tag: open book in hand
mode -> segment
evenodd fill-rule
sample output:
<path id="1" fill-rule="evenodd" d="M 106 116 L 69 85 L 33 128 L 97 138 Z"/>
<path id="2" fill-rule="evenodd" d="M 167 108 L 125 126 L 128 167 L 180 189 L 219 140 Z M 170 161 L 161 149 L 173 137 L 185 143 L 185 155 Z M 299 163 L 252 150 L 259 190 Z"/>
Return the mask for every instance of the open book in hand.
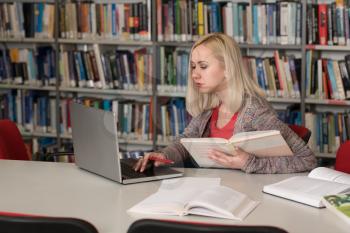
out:
<path id="1" fill-rule="evenodd" d="M 310 172 L 308 176 L 298 176 L 289 178 L 280 182 L 264 186 L 263 191 L 270 194 L 278 196 L 312 206 L 320 208 L 324 206 L 321 200 L 323 196 L 342 193 L 350 191 L 350 175 L 342 172 L 336 171 L 332 169 L 324 167 L 319 167 L 314 169 Z"/>
<path id="2" fill-rule="evenodd" d="M 322 202 L 325 206 L 328 209 L 336 215 L 345 221 L 349 224 L 350 224 L 350 193 L 346 193 L 348 194 L 341 194 L 324 196 L 322 199 Z"/>
<path id="3" fill-rule="evenodd" d="M 286 142 L 278 130 L 269 130 L 265 131 L 257 131 L 243 132 L 235 134 L 229 139 L 219 138 L 182 138 L 180 141 L 184 146 L 200 167 L 223 167 L 208 158 L 208 152 L 213 149 L 225 152 L 226 153 L 231 154 L 234 149 L 234 147 L 238 147 L 247 152 L 261 157 L 266 156 L 266 157 L 273 156 L 287 156 L 294 155 Z"/>
<path id="4" fill-rule="evenodd" d="M 238 220 L 241 220 L 247 216 L 258 204 L 258 202 L 252 200 L 244 194 L 224 186 L 220 186 L 220 178 L 195 178 L 189 177 L 187 178 L 183 178 L 167 180 L 162 181 L 162 184 L 158 191 L 128 210 L 131 213 L 147 214 L 170 215 L 176 215 L 181 216 L 190 214 Z"/>

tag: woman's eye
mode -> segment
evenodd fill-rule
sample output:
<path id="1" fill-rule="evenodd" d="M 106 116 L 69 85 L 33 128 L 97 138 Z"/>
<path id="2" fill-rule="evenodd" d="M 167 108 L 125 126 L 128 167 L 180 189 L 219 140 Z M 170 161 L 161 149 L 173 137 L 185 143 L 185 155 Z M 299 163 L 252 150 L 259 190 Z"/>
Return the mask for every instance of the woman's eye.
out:
<path id="1" fill-rule="evenodd" d="M 191 69 L 195 69 L 196 67 L 195 66 L 191 66 Z"/>
<path id="2" fill-rule="evenodd" d="M 201 69 L 206 69 L 208 67 L 206 66 L 200 66 Z"/>

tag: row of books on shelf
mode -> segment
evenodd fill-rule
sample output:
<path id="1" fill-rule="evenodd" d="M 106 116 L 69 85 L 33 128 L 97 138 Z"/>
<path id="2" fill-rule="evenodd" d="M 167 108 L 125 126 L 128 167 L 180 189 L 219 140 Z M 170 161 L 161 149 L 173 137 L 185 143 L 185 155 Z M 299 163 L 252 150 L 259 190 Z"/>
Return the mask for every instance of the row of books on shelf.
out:
<path id="1" fill-rule="evenodd" d="M 71 50 L 60 52 L 60 57 L 62 84 L 61 82 L 62 87 L 81 87 L 109 89 L 142 90 L 151 90 L 152 86 L 152 78 L 151 80 L 153 69 L 152 64 L 152 54 L 148 49 L 144 48 L 137 49 L 133 51 L 125 50 L 117 50 L 113 51 L 109 50 L 101 52 L 98 44 L 94 44 L 91 49 L 83 51 L 77 50 Z"/>
<path id="2" fill-rule="evenodd" d="M 151 75 L 153 71 L 151 53 L 145 48 L 141 48 L 134 51 L 124 50 L 120 50 L 112 51 L 108 50 L 101 53 L 99 45 L 95 44 L 86 50 L 73 49 L 75 50 L 65 50 L 60 53 L 60 59 L 61 87 L 81 87 L 110 89 L 143 90 L 151 90 Z M 55 53 L 52 47 L 48 46 L 42 46 L 35 49 L 20 48 L 0 49 L 0 82 L 11 84 L 26 84 L 36 86 L 56 85 L 55 70 Z"/>
<path id="3" fill-rule="evenodd" d="M 335 154 L 340 145 L 347 140 L 350 140 L 350 112 L 340 112 L 336 113 L 328 112 L 318 112 L 314 113 L 308 112 L 305 115 L 305 126 L 310 129 L 312 133 L 309 141 L 309 145 L 314 152 L 319 153 L 331 153 Z"/>
<path id="4" fill-rule="evenodd" d="M 47 93 L 30 91 L 23 92 L 19 91 L 6 91 L 0 93 L 1 113 L 1 119 L 9 119 L 17 123 L 18 127 L 21 131 L 25 131 L 32 132 L 34 131 L 42 133 L 56 133 L 56 106 L 55 97 L 47 95 Z"/>
<path id="5" fill-rule="evenodd" d="M 327 99 L 337 99 L 342 100 L 350 98 L 350 55 L 346 55 L 343 60 L 337 60 L 322 58 L 318 58 L 314 51 L 311 50 L 306 52 L 306 96 L 310 98 Z"/>
<path id="6" fill-rule="evenodd" d="M 157 30 L 158 41 L 188 41 L 195 40 L 200 36 L 213 32 L 224 32 L 234 38 L 238 43 L 267 44 L 288 44 L 297 45 L 301 44 L 301 33 L 302 3 L 295 1 L 272 1 L 262 2 L 236 1 L 194 0 L 157 0 Z M 59 34 L 61 38 L 68 39 L 101 39 L 99 38 L 126 40 L 151 40 L 151 0 L 130 3 L 117 3 L 109 2 L 103 3 L 62 1 L 59 6 Z M 0 38 L 54 38 L 55 11 L 53 3 L 41 2 L 5 2 L 0 4 Z M 349 1 L 340 0 L 336 1 L 332 1 L 307 4 L 307 34 L 306 39 L 308 44 L 335 45 L 350 45 L 349 12 Z"/>
<path id="7" fill-rule="evenodd" d="M 159 91 L 177 91 L 184 92 L 186 89 L 188 77 L 189 55 L 189 50 L 179 48 L 167 47 L 162 46 L 160 49 L 160 77 L 156 81 Z"/>
<path id="8" fill-rule="evenodd" d="M 61 38 L 74 39 L 80 39 L 84 38 L 95 39 L 99 38 L 129 40 L 151 40 L 151 33 L 150 0 L 131 3 L 105 3 L 83 2 L 79 1 L 75 2 L 68 2 L 62 1 L 59 7 L 59 34 Z M 0 37 L 7 38 L 47 38 L 49 39 L 54 37 L 55 7 L 53 3 L 37 2 L 38 3 L 22 2 L 6 2 L 0 4 Z"/>
<path id="9" fill-rule="evenodd" d="M 275 51 L 273 57 L 267 57 L 263 58 L 257 57 L 245 57 L 243 58 L 249 74 L 259 85 L 266 93 L 268 97 L 281 97 L 296 98 L 300 98 L 301 61 L 301 59 L 296 59 L 293 55 L 285 56 L 286 55 L 280 56 L 279 51 Z"/>
<path id="10" fill-rule="evenodd" d="M 158 41 L 182 41 L 195 40 L 200 36 L 214 32 L 224 32 L 234 38 L 238 42 L 243 43 L 266 44 L 301 44 L 301 3 L 288 1 L 269 1 L 269 3 L 255 3 L 251 5 L 246 1 L 224 1 L 226 2 L 195 0 L 197 1 L 185 0 L 157 0 L 157 29 Z"/>
<path id="11" fill-rule="evenodd" d="M 26 37 L 41 38 L 54 38 L 54 33 L 55 11 L 54 4 L 40 3 L 26 3 L 20 2 L 14 1 L 16 2 L 8 2 L 0 3 L 0 37 L 5 38 L 22 38 Z"/>
<path id="12" fill-rule="evenodd" d="M 104 49 L 96 43 L 90 46 L 83 46 L 83 49 L 77 48 L 69 49 L 63 47 L 60 56 L 60 67 L 61 87 L 72 87 L 106 89 L 143 90 L 151 91 L 153 74 L 152 53 L 149 48 L 137 48 L 133 50 L 119 49 L 112 51 L 108 49 Z M 27 48 L 0 49 L 0 83 L 11 84 L 23 84 L 31 86 L 47 86 L 56 84 L 55 71 L 55 52 L 51 46 L 40 46 L 35 49 Z M 301 68 L 301 59 L 290 55 L 282 55 L 276 50 L 273 57 L 258 57 L 248 56 L 244 57 L 244 62 L 250 75 L 266 93 L 268 97 L 300 98 Z M 350 98 L 350 62 L 348 54 L 343 60 L 337 60 L 318 58 L 314 50 L 309 50 L 306 54 L 306 96 L 309 98 L 342 100 Z M 155 81 L 159 92 L 174 92 L 185 93 L 188 79 L 189 50 L 170 47 L 160 47 L 160 76 Z"/>
<path id="13" fill-rule="evenodd" d="M 61 98 L 59 102 L 59 115 L 56 113 L 56 96 L 50 96 L 47 92 L 26 90 L 22 91 L 13 90 L 0 93 L 0 119 L 10 119 L 17 123 L 20 130 L 24 132 L 47 133 L 55 134 L 57 127 L 57 117 L 59 117 L 59 130 L 62 135 L 70 135 L 72 131 L 70 119 L 70 110 L 69 106 L 72 101 L 80 103 L 86 106 L 98 108 L 108 111 L 113 111 L 117 115 L 118 121 L 118 133 L 123 138 L 141 140 L 149 140 L 153 139 L 153 130 L 156 126 L 157 138 L 162 141 L 168 141 L 182 133 L 188 121 L 188 116 L 186 113 L 184 98 L 163 98 L 161 103 L 157 107 L 157 124 L 154 125 L 152 113 L 152 102 L 141 102 L 129 100 L 105 99 L 90 97 L 66 98 Z"/>
<path id="14" fill-rule="evenodd" d="M 0 49 L 0 82 L 3 83 L 20 84 L 24 84 L 36 86 L 43 86 L 54 85 L 56 84 L 55 67 L 55 52 L 51 46 L 40 46 L 35 49 L 22 49 L 18 48 L 4 49 Z"/>
<path id="15" fill-rule="evenodd" d="M 96 37 L 127 40 L 151 40 L 151 19 L 150 15 L 151 1 L 147 0 L 134 3 L 105 3 L 83 2 L 63 2 L 60 7 L 60 34 L 62 38 L 74 39 L 79 38 L 92 38 Z"/>
<path id="16" fill-rule="evenodd" d="M 349 22 L 349 10 L 350 6 L 348 1 L 344 0 L 338 0 L 334 1 L 319 1 L 318 3 L 308 4 L 307 7 L 307 40 L 308 44 L 335 45 L 350 45 Z"/>

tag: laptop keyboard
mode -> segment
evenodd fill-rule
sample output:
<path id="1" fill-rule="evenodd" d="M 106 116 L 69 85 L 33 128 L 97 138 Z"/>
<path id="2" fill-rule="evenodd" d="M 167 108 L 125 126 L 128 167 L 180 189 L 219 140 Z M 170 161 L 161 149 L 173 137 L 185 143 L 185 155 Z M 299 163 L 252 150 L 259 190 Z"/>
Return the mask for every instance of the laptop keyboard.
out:
<path id="1" fill-rule="evenodd" d="M 148 176 L 145 173 L 137 172 L 133 169 L 131 165 L 127 163 L 122 160 L 121 161 L 122 177 L 125 179 L 136 178 L 140 178 Z"/>
<path id="2" fill-rule="evenodd" d="M 155 176 L 160 176 L 177 174 L 181 173 L 181 172 L 171 169 L 168 168 L 170 167 L 154 167 L 152 163 L 147 164 L 146 170 L 143 172 L 136 172 L 133 168 L 134 165 L 137 161 L 137 159 L 129 158 L 125 159 L 121 159 L 120 161 L 122 172 L 121 171 L 123 180 L 124 179 L 139 178 Z"/>

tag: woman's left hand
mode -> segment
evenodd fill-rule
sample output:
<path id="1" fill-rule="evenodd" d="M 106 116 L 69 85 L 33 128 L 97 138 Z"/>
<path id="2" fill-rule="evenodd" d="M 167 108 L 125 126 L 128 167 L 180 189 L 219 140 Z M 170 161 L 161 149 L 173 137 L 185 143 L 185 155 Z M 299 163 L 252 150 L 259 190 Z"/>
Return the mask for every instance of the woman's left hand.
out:
<path id="1" fill-rule="evenodd" d="M 223 166 L 227 168 L 238 169 L 244 168 L 243 167 L 249 158 L 249 154 L 239 148 L 235 148 L 231 155 L 217 150 L 213 150 L 209 152 L 209 156 L 208 157 L 212 160 Z"/>

